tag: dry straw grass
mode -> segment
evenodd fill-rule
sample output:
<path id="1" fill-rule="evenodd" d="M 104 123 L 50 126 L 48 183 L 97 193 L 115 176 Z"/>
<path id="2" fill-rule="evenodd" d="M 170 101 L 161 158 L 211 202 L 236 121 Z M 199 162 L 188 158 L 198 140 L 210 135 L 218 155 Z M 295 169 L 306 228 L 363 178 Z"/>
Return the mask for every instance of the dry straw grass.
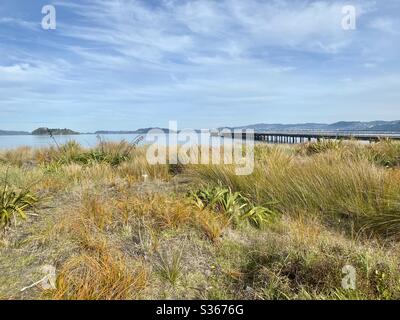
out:
<path id="1" fill-rule="evenodd" d="M 276 207 L 280 212 L 291 215 L 305 212 L 309 215 L 315 214 L 327 218 L 346 220 L 350 219 L 361 228 L 382 232 L 384 228 L 381 220 L 387 217 L 395 231 L 397 227 L 396 214 L 400 198 L 400 178 L 398 169 L 387 169 L 364 157 L 355 157 L 342 158 L 341 149 L 336 152 L 337 145 L 334 150 L 329 149 L 312 156 L 296 156 L 279 147 L 270 147 L 263 151 L 262 158 L 258 160 L 254 173 L 249 176 L 235 176 L 234 168 L 227 166 L 200 166 L 192 167 L 188 170 L 188 174 L 202 183 L 222 184 L 249 197 L 260 204 L 270 201 L 276 202 Z M 394 234 L 393 230 L 389 233 Z"/>
<path id="2" fill-rule="evenodd" d="M 0 252 L 4 266 L 0 278 L 0 297 L 20 297 L 19 288 L 8 279 L 15 278 L 22 283 L 26 273 L 35 268 L 35 261 L 53 262 L 57 267 L 57 289 L 48 293 L 31 290 L 24 298 L 83 299 L 183 298 L 254 299 L 396 299 L 400 297 L 398 241 L 400 226 L 400 144 L 388 140 L 366 146 L 354 142 L 320 142 L 297 146 L 277 146 L 257 145 L 255 152 L 255 171 L 249 176 L 237 176 L 233 165 L 149 165 L 145 158 L 146 150 L 140 147 L 131 148 L 127 143 L 101 143 L 90 150 L 72 142 L 58 148 L 31 149 L 27 148 L 0 152 L 0 177 L 7 173 L 8 190 L 28 190 L 40 199 L 35 216 L 2 234 Z M 277 214 L 263 223 L 264 228 L 254 228 L 254 224 L 235 222 L 235 213 L 244 213 L 243 205 L 250 208 L 265 208 Z M 224 196 L 212 205 L 196 205 L 188 190 L 199 195 L 214 187 L 224 190 Z M 341 288 L 342 268 L 347 263 L 357 268 L 357 290 L 345 291 Z M 15 255 L 23 251 L 27 256 Z"/>
<path id="3" fill-rule="evenodd" d="M 131 263 L 128 259 L 124 258 L 119 252 L 111 249 L 106 246 L 99 246 L 97 252 L 83 253 L 77 256 L 72 257 L 65 262 L 59 273 L 57 281 L 57 288 L 53 295 L 53 299 L 93 300 L 113 300 L 138 298 L 146 286 L 148 274 L 146 269 L 141 265 L 134 267 L 130 267 Z"/>

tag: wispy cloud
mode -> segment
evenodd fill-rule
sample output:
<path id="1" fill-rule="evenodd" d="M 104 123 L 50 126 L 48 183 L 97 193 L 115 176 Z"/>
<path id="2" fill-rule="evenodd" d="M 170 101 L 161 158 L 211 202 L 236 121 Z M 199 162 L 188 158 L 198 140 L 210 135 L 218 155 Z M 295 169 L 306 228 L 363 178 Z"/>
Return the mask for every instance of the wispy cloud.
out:
<path id="1" fill-rule="evenodd" d="M 29 21 L 24 21 L 26 20 L 10 17 L 0 17 L 0 25 L 6 25 L 10 26 L 23 28 L 33 30 L 38 30 L 40 27 L 40 23 L 31 22 Z"/>
<path id="2" fill-rule="evenodd" d="M 253 52 L 273 46 L 283 48 L 328 53 L 336 53 L 352 44 L 352 37 L 341 28 L 343 2 L 270 1 L 266 2 L 253 0 L 245 1 L 232 0 L 212 1 L 162 1 L 155 7 L 140 1 L 99 1 L 80 4 L 63 2 L 58 5 L 73 10 L 85 23 L 74 25 L 61 25 L 60 29 L 64 36 L 87 41 L 89 45 L 97 44 L 110 46 L 123 56 L 138 59 L 145 59 L 150 62 L 168 61 L 171 57 L 185 59 L 188 55 L 203 58 L 202 61 L 217 57 L 224 59 L 241 56 L 254 58 Z M 365 12 L 365 1 L 363 5 L 359 4 L 359 17 Z"/>
<path id="3" fill-rule="evenodd" d="M 179 119 L 187 126 L 213 126 L 261 121 L 331 121 L 339 118 L 376 117 L 387 108 L 392 113 L 399 97 L 393 93 L 400 80 L 398 17 L 394 0 L 382 2 L 356 0 L 350 2 L 357 7 L 357 30 L 347 32 L 341 28 L 342 8 L 349 1 L 276 0 L 272 1 L 252 0 L 161 0 L 157 1 L 131 0 L 73 0 L 54 2 L 57 9 L 57 31 L 45 31 L 40 28 L 40 6 L 33 6 L 21 16 L 6 7 L 0 13 L 0 24 L 8 28 L 0 31 L 0 75 L 0 117 L 10 117 L 10 112 L 25 112 L 26 116 L 36 119 L 49 117 L 54 122 L 67 127 L 66 119 L 82 126 L 82 130 L 95 129 L 99 126 L 112 128 L 165 125 L 169 119 Z"/>

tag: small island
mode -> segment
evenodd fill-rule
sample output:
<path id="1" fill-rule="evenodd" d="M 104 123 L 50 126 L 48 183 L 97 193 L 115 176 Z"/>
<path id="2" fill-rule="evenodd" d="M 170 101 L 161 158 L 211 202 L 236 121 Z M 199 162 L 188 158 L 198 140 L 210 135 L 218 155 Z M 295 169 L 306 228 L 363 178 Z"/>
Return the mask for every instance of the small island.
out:
<path id="1" fill-rule="evenodd" d="M 77 135 L 80 133 L 73 131 L 74 130 L 63 128 L 65 129 L 52 129 L 44 127 L 42 127 L 35 130 L 30 134 L 35 135 Z"/>

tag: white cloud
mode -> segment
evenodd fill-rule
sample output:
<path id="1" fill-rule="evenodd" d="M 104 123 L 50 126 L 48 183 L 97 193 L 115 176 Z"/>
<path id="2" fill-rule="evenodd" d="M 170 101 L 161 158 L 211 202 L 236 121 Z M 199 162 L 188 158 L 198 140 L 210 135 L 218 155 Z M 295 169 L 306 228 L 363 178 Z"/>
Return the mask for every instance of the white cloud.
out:
<path id="1" fill-rule="evenodd" d="M 75 81 L 68 79 L 68 72 L 73 67 L 69 63 L 62 59 L 53 59 L 50 61 L 40 59 L 26 58 L 24 59 L 18 59 L 25 62 L 21 62 L 8 65 L 0 65 L 0 83 L 4 85 L 9 82 L 18 83 L 26 83 L 33 87 L 37 85 L 49 84 L 53 83 L 56 84 L 71 83 Z"/>
<path id="2" fill-rule="evenodd" d="M 254 53 L 269 47 L 275 47 L 320 53 L 339 53 L 353 42 L 352 34 L 341 29 L 341 25 L 343 1 L 335 2 L 322 1 L 312 2 L 296 0 L 292 1 L 283 0 L 266 2 L 253 0 L 191 1 L 162 1 L 160 6 L 150 8 L 145 2 L 120 0 L 116 2 L 98 1 L 82 4 L 62 2 L 56 5 L 69 10 L 82 17 L 81 22 L 73 25 L 63 24 L 59 27 L 63 35 L 86 42 L 88 47 L 96 43 L 108 46 L 127 59 L 131 58 L 146 61 L 150 63 L 160 63 L 174 58 L 183 60 L 189 57 L 191 61 L 209 61 L 213 64 L 219 60 L 242 58 L 254 58 Z M 364 13 L 363 5 L 359 4 L 359 15 Z"/>
<path id="3" fill-rule="evenodd" d="M 22 54 L 6 43 L 0 49 L 0 98 L 15 108 L 30 105 L 46 110 L 70 110 L 82 115 L 114 114 L 110 108 L 114 108 L 124 122 L 131 115 L 136 119 L 135 113 L 147 113 L 152 120 L 170 110 L 173 117 L 199 118 L 200 112 L 226 112 L 226 104 L 233 110 L 242 110 L 237 115 L 238 121 L 248 122 L 245 117 L 261 117 L 298 108 L 310 111 L 309 106 L 336 105 L 344 110 L 353 104 L 359 107 L 372 101 L 371 96 L 386 97 L 398 84 L 398 57 L 393 58 L 389 71 L 383 67 L 390 52 L 398 53 L 386 44 L 393 41 L 372 30 L 386 30 L 387 35 L 396 28 L 395 20 L 375 12 L 370 1 L 354 1 L 359 15 L 358 29 L 354 32 L 343 31 L 341 27 L 343 1 L 277 0 L 273 1 L 239 0 L 160 0 L 157 4 L 147 1 L 107 0 L 72 1 L 55 3 L 60 17 L 69 17 L 57 20 L 57 30 L 52 33 L 38 33 L 20 40 L 21 47 L 30 43 Z M 39 38 L 43 41 L 38 46 L 34 41 Z M 249 107 L 259 112 L 247 112 Z M 384 73 L 394 73 L 390 78 Z"/>

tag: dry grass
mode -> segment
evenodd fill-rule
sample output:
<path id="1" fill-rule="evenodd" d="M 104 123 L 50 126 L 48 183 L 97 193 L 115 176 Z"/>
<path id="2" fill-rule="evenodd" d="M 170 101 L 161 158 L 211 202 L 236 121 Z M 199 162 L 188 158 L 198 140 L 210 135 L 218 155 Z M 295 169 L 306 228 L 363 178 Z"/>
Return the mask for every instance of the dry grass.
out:
<path id="1" fill-rule="evenodd" d="M 286 217 L 266 233 L 247 233 L 243 237 L 247 240 L 239 243 L 234 237 L 225 242 L 221 250 L 221 261 L 225 276 L 219 281 L 225 281 L 231 285 L 230 290 L 235 293 L 235 297 L 246 299 L 398 299 L 400 295 L 400 283 L 397 275 L 400 270 L 397 262 L 398 256 L 392 245 L 385 247 L 371 240 L 353 240 L 330 230 L 314 218 L 299 217 L 299 218 Z M 354 267 L 356 271 L 356 290 L 344 290 L 341 285 L 341 281 L 344 276 L 342 269 L 346 264 Z"/>
<path id="2" fill-rule="evenodd" d="M 72 142 L 58 148 L 31 149 L 26 147 L 0 153 L 0 176 L 8 175 L 8 183 L 14 190 L 28 190 L 41 199 L 37 205 L 38 214 L 11 228 L 0 236 L 0 296 L 5 298 L 52 299 L 137 299 L 145 298 L 258 299 L 400 299 L 398 238 L 400 227 L 400 148 L 398 143 L 383 141 L 372 145 L 322 141 L 300 146 L 276 146 L 256 145 L 255 172 L 250 176 L 237 176 L 232 165 L 148 165 L 145 148 L 132 148 L 125 142 L 115 144 L 101 142 L 96 148 L 86 149 Z M 234 199 L 245 199 L 248 205 L 268 208 L 279 213 L 258 229 L 248 224 L 236 223 L 229 213 L 235 211 Z M 33 288 L 21 294 L 20 288 L 29 285 L 41 263 L 54 264 L 57 268 L 57 288 L 48 292 Z M 229 191 L 217 206 L 196 206 L 188 191 L 207 191 L 206 186 L 216 186 Z M 357 290 L 341 289 L 342 268 L 348 263 L 357 270 Z"/>
<path id="3" fill-rule="evenodd" d="M 99 250 L 95 252 L 85 253 L 72 257 L 65 262 L 59 273 L 57 281 L 57 288 L 53 294 L 53 299 L 96 300 L 100 300 L 131 299 L 140 297 L 140 293 L 145 289 L 148 275 L 146 269 L 142 266 L 131 267 L 130 261 L 122 256 L 120 252 L 111 249 L 106 246 L 99 246 Z"/>
<path id="4" fill-rule="evenodd" d="M 235 176 L 234 168 L 227 166 L 196 166 L 189 169 L 188 174 L 202 183 L 222 184 L 251 198 L 255 203 L 260 204 L 271 201 L 276 203 L 276 209 L 285 214 L 291 215 L 306 212 L 310 215 L 315 214 L 327 219 L 340 220 L 341 225 L 349 220 L 360 228 L 373 230 L 373 222 L 375 217 L 390 217 L 391 224 L 398 224 L 394 216 L 398 209 L 400 197 L 399 189 L 400 181 L 399 171 L 395 169 L 388 170 L 373 163 L 364 158 L 357 159 L 353 158 L 343 159 L 340 153 L 330 150 L 310 157 L 306 156 L 296 156 L 279 147 L 271 147 L 269 151 L 264 151 L 263 158 L 258 161 L 254 173 L 249 176 Z"/>
<path id="5" fill-rule="evenodd" d="M 208 210 L 204 210 L 197 213 L 195 216 L 194 224 L 200 226 L 201 229 L 210 240 L 214 243 L 219 243 L 225 231 L 230 223 L 230 219 L 225 215 L 216 214 Z"/>
<path id="6" fill-rule="evenodd" d="M 179 199 L 172 195 L 151 193 L 149 194 L 133 195 L 129 197 L 123 197 L 119 202 L 118 207 L 123 208 L 122 212 L 126 217 L 127 214 L 137 217 L 143 217 L 150 221 L 155 228 L 162 229 L 177 228 L 189 224 L 191 221 L 194 211 L 187 199 Z"/>

